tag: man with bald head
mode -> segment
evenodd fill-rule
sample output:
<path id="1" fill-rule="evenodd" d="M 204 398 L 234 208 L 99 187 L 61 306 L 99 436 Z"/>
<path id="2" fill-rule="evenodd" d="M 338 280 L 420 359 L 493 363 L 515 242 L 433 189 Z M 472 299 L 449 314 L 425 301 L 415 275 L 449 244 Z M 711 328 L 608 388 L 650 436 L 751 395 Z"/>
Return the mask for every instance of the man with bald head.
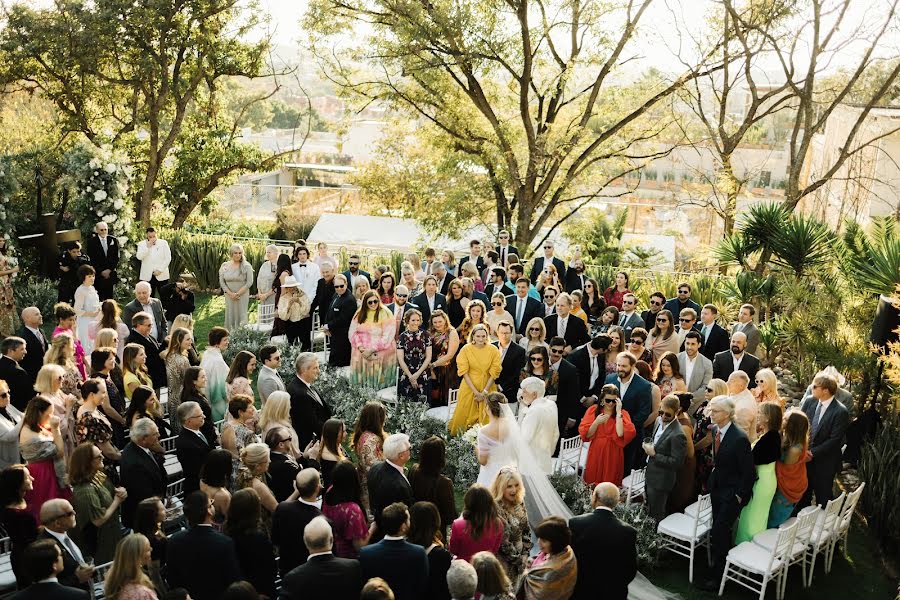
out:
<path id="1" fill-rule="evenodd" d="M 43 364 L 43 358 L 48 348 L 48 341 L 41 330 L 43 319 L 40 311 L 37 307 L 31 306 L 22 310 L 21 317 L 23 325 L 19 332 L 19 337 L 25 340 L 27 353 L 19 365 L 28 373 L 33 388 L 38 373 Z"/>
<path id="2" fill-rule="evenodd" d="M 88 590 L 88 583 L 93 573 L 93 567 L 85 566 L 84 554 L 67 533 L 76 526 L 76 513 L 69 501 L 64 499 L 52 499 L 45 502 L 41 507 L 40 518 L 43 529 L 37 539 L 46 539 L 54 541 L 59 548 L 63 558 L 63 569 L 57 576 L 59 583 L 65 586 Z"/>
<path id="3" fill-rule="evenodd" d="M 113 298 L 113 289 L 115 284 L 119 279 L 116 271 L 119 263 L 119 244 L 117 239 L 109 234 L 109 225 L 102 221 L 95 225 L 94 233 L 87 242 L 87 253 L 91 263 L 97 274 L 94 285 L 101 301 Z"/>
<path id="4" fill-rule="evenodd" d="M 151 298 L 152 288 L 148 282 L 141 281 L 136 284 L 134 289 L 135 299 L 127 304 L 122 311 L 122 321 L 127 325 L 131 325 L 133 316 L 140 312 L 146 312 L 151 318 L 151 325 L 150 334 L 160 345 L 168 334 L 168 328 L 163 307 L 159 299 Z"/>
<path id="5" fill-rule="evenodd" d="M 595 487 L 592 496 L 593 512 L 572 518 L 569 522 L 572 535 L 571 546 L 580 565 L 603 565 L 602 568 L 579 569 L 573 600 L 584 600 L 596 598 L 602 589 L 606 598 L 625 600 L 628 595 L 628 585 L 637 574 L 636 529 L 619 521 L 612 511 L 619 502 L 620 490 L 614 483 L 604 482 Z"/>
<path id="6" fill-rule="evenodd" d="M 360 562 L 356 560 L 335 557 L 332 552 L 334 539 L 331 525 L 325 516 L 316 516 L 306 526 L 303 533 L 303 541 L 309 553 L 307 561 L 284 576 L 279 597 L 283 600 L 293 599 L 318 600 L 358 600 L 363 584 Z"/>
<path id="7" fill-rule="evenodd" d="M 321 515 L 321 481 L 319 472 L 313 468 L 307 468 L 300 471 L 295 478 L 295 493 L 286 501 L 279 503 L 273 515 L 272 524 L 272 542 L 280 549 L 279 569 L 283 576 L 306 562 L 309 552 L 303 542 L 304 529 L 315 518 Z"/>
<path id="8" fill-rule="evenodd" d="M 755 387 L 755 376 L 760 367 L 760 362 L 758 358 L 746 351 L 747 343 L 747 335 L 740 331 L 732 334 L 731 338 L 730 349 L 716 354 L 713 361 L 713 377 L 727 381 L 732 372 L 743 371 L 749 378 L 749 388 Z"/>

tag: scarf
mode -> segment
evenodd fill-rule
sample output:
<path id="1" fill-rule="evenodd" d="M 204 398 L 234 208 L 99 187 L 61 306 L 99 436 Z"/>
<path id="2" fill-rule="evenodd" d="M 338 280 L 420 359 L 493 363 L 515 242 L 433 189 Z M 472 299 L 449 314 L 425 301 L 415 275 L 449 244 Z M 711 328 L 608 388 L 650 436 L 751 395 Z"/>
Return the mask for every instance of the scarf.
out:
<path id="1" fill-rule="evenodd" d="M 574 591 L 577 577 L 577 563 L 572 547 L 567 547 L 564 551 L 551 557 L 537 566 L 527 570 L 522 580 L 522 588 L 525 600 L 568 600 Z"/>

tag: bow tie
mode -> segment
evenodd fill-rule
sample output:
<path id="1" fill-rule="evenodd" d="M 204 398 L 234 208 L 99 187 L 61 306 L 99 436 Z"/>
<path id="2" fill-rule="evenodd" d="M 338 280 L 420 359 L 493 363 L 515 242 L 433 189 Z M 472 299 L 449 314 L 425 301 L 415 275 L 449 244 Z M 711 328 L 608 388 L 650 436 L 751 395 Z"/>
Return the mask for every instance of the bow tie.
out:
<path id="1" fill-rule="evenodd" d="M 302 268 L 307 266 L 307 264 L 303 263 L 297 263 L 297 266 Z"/>

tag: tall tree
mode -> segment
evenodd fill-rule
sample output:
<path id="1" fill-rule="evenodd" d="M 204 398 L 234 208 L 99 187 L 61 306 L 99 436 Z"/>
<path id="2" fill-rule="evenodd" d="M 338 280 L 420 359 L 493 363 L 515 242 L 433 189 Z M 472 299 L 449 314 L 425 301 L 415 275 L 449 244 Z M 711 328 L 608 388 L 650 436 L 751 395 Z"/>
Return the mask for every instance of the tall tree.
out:
<path id="1" fill-rule="evenodd" d="M 318 56 L 325 72 L 344 93 L 367 102 L 381 101 L 416 117 L 429 135 L 437 136 L 439 148 L 458 157 L 460 175 L 483 173 L 491 192 L 496 227 L 512 230 L 516 245 L 523 249 L 542 239 L 542 227 L 552 231 L 628 173 L 668 151 L 648 142 L 668 130 L 672 120 L 667 105 L 673 94 L 701 71 L 692 66 L 674 78 L 638 80 L 629 69 L 637 51 L 638 30 L 654 0 L 488 0 L 432 2 L 394 2 L 387 0 L 312 0 L 304 22 L 311 33 L 310 50 Z M 452 214 L 458 204 L 444 203 L 444 210 Z"/>

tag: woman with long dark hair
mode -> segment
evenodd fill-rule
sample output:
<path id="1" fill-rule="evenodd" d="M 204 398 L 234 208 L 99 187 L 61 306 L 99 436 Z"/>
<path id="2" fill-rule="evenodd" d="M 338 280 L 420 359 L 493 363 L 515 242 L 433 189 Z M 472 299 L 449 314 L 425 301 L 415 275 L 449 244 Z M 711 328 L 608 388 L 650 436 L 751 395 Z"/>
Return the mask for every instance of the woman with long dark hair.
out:
<path id="1" fill-rule="evenodd" d="M 161 406 L 152 388 L 145 386 L 140 386 L 133 391 L 131 404 L 129 406 L 125 416 L 126 421 L 130 427 L 140 418 L 150 418 L 158 427 L 161 439 L 171 436 L 171 431 L 168 423 L 163 416 Z M 163 454 L 163 449 L 158 451 Z"/>
<path id="2" fill-rule="evenodd" d="M 90 324 L 89 330 L 89 334 L 92 338 L 96 338 L 97 333 L 103 329 L 111 329 L 117 333 L 117 344 L 115 348 L 118 357 L 121 359 L 126 339 L 130 332 L 129 328 L 121 319 L 121 311 L 117 302 L 111 299 L 107 299 L 100 303 L 100 313 L 96 320 Z M 95 339 L 94 348 L 100 347 L 99 341 Z"/>
<path id="3" fill-rule="evenodd" d="M 377 401 L 369 401 L 363 407 L 355 427 L 352 439 L 352 445 L 357 457 L 357 469 L 362 490 L 362 503 L 365 509 L 369 508 L 367 477 L 369 469 L 377 462 L 383 460 L 382 448 L 384 440 L 387 436 L 384 427 L 387 416 L 387 412 L 383 404 Z"/>
<path id="4" fill-rule="evenodd" d="M 629 277 L 627 273 L 623 271 L 619 271 L 615 277 L 614 284 L 605 290 L 603 295 L 607 306 L 613 306 L 619 310 L 622 310 L 622 303 L 624 295 L 631 293 L 629 286 Z"/>
<path id="5" fill-rule="evenodd" d="M 188 357 L 190 349 L 193 343 L 193 334 L 187 328 L 178 328 L 173 330 L 170 336 L 169 344 L 164 358 L 166 370 L 168 387 L 168 413 L 173 416 L 177 414 L 177 409 L 180 404 L 185 373 L 191 365 Z M 172 418 L 171 422 L 173 432 L 178 433 L 182 427 L 177 418 Z"/>
<path id="6" fill-rule="evenodd" d="M 288 276 L 292 276 L 292 266 L 291 257 L 286 254 L 279 254 L 276 261 L 276 270 L 272 286 L 274 293 L 274 303 L 276 307 L 280 299 L 282 290 L 281 286 Z M 276 311 L 272 327 L 271 337 L 281 336 L 286 334 L 286 323 L 279 318 Z"/>
<path id="7" fill-rule="evenodd" d="M 29 401 L 25 411 L 19 436 L 21 453 L 27 464 L 33 483 L 25 497 L 28 509 L 38 522 L 40 518 L 40 509 L 45 501 L 57 498 L 68 498 L 70 494 L 65 484 L 66 471 L 64 442 L 60 430 L 60 420 L 54 413 L 53 405 L 45 397 L 37 396 Z"/>
<path id="8" fill-rule="evenodd" d="M 270 598 L 276 598 L 275 581 L 277 570 L 274 547 L 265 532 L 260 528 L 261 506 L 260 497 L 254 489 L 246 488 L 234 492 L 229 507 L 225 531 L 234 541 L 243 579 L 251 583 L 258 592 Z"/>
<path id="9" fill-rule="evenodd" d="M 453 558 L 451 554 L 444 546 L 440 532 L 441 524 L 441 517 L 437 508 L 432 502 L 418 501 L 409 508 L 410 520 L 410 526 L 406 538 L 409 543 L 420 545 L 424 548 L 428 558 L 429 572 L 427 587 L 424 597 L 430 600 L 449 600 L 450 596 L 446 576 Z"/>
<path id="10" fill-rule="evenodd" d="M 361 305 L 352 319 L 348 335 L 351 345 L 350 381 L 375 390 L 396 385 L 396 346 L 394 338 L 396 327 L 394 316 L 382 303 L 377 292 L 369 289 L 363 296 Z"/>
<path id="11" fill-rule="evenodd" d="M 657 366 L 655 383 L 659 386 L 662 398 L 673 393 L 678 393 L 686 391 L 687 387 L 683 376 L 680 371 L 680 365 L 677 355 L 671 352 L 666 352 L 660 359 Z"/>
<path id="12" fill-rule="evenodd" d="M 112 440 L 115 447 L 121 449 L 126 444 L 125 437 L 125 417 L 126 409 L 125 402 L 122 392 L 115 383 L 113 374 L 117 368 L 115 348 L 110 347 L 97 347 L 91 354 L 91 377 L 99 379 L 105 383 L 107 400 L 99 408 L 109 421 L 113 432 Z"/>
<path id="13" fill-rule="evenodd" d="M 606 307 L 606 304 L 598 285 L 597 280 L 590 278 L 585 281 L 581 303 L 581 307 L 587 315 L 589 324 L 593 325 L 597 323 L 601 314 Z"/>
<path id="14" fill-rule="evenodd" d="M 231 453 L 227 449 L 218 448 L 209 452 L 200 472 L 200 490 L 207 494 L 213 503 L 214 512 L 213 519 L 213 526 L 220 530 L 225 521 L 229 508 L 231 497 L 230 490 L 233 477 L 233 461 Z"/>
<path id="15" fill-rule="evenodd" d="M 241 350 L 232 361 L 229 371 L 226 377 L 226 399 L 229 400 L 239 394 L 254 397 L 254 393 L 251 384 L 252 374 L 257 365 L 257 361 L 256 357 L 252 352 L 245 350 Z"/>
<path id="16" fill-rule="evenodd" d="M 355 467 L 348 461 L 343 461 L 336 464 L 331 471 L 331 484 L 323 495 L 322 512 L 332 523 L 335 556 L 346 558 L 358 558 L 360 549 L 368 544 L 371 532 L 368 526 L 365 509 L 362 502 L 360 481 Z"/>
<path id="17" fill-rule="evenodd" d="M 651 350 L 653 361 L 651 367 L 655 369 L 661 358 L 667 353 L 673 353 L 677 356 L 680 346 L 679 338 L 676 332 L 674 317 L 670 311 L 662 308 L 657 315 L 656 320 L 656 324 L 650 332 L 646 344 L 647 348 Z"/>
<path id="18" fill-rule="evenodd" d="M 337 464 L 347 460 L 342 446 L 346 432 L 345 426 L 343 421 L 335 418 L 331 418 L 324 423 L 321 435 L 321 446 L 319 456 L 323 485 L 326 490 L 331 482 L 331 473 Z"/>
<path id="19" fill-rule="evenodd" d="M 807 415 L 801 410 L 794 408 L 785 413 L 782 424 L 782 432 L 781 455 L 775 465 L 776 469 L 777 490 L 773 499 L 768 519 L 767 528 L 777 528 L 789 518 L 796 504 L 802 497 L 808 486 L 806 463 L 809 459 L 808 447 L 809 443 L 810 424 Z"/>
<path id="20" fill-rule="evenodd" d="M 529 377 L 536 377 L 541 379 L 545 384 L 545 391 L 546 395 L 553 395 L 557 393 L 559 385 L 559 376 L 558 371 L 550 368 L 550 362 L 548 349 L 544 346 L 536 346 L 527 352 L 526 362 L 520 374 L 520 382 Z"/>
<path id="21" fill-rule="evenodd" d="M 601 390 L 599 402 L 588 408 L 579 426 L 579 433 L 583 441 L 590 443 L 584 475 L 585 482 L 592 486 L 602 482 L 611 482 L 620 487 L 624 474 L 624 449 L 636 435 L 636 429 L 627 410 L 623 409 L 618 388 L 613 384 L 605 384 Z"/>
<path id="22" fill-rule="evenodd" d="M 23 553 L 26 547 L 37 538 L 39 520 L 28 508 L 25 496 L 32 492 L 34 479 L 25 465 L 15 464 L 0 471 L 0 524 L 12 543 L 11 556 L 11 565 L 19 588 L 24 589 L 30 582 L 30 576 L 21 562 Z"/>
<path id="23" fill-rule="evenodd" d="M 97 564 L 103 564 L 113 559 L 116 546 L 122 538 L 122 526 L 120 518 L 120 507 L 127 494 L 124 488 L 114 486 L 111 480 L 103 470 L 103 456 L 99 448 L 90 443 L 83 443 L 74 449 L 69 460 L 69 475 L 73 491 L 71 502 L 76 514 L 76 526 L 69 533 L 83 553 L 93 555 Z"/>
<path id="24" fill-rule="evenodd" d="M 412 467 L 409 474 L 409 480 L 415 502 L 429 502 L 436 506 L 440 515 L 439 531 L 444 541 L 448 540 L 447 529 L 458 515 L 455 500 L 453 484 L 452 480 L 443 473 L 446 463 L 446 444 L 443 438 L 434 435 L 423 441 L 419 454 L 419 462 Z"/>
<path id="25" fill-rule="evenodd" d="M 452 523 L 449 549 L 457 558 L 468 561 L 476 553 L 482 551 L 488 551 L 496 554 L 499 550 L 503 535 L 503 524 L 499 517 L 496 502 L 487 488 L 478 484 L 472 484 L 464 496 L 464 508 L 461 516 Z"/>

